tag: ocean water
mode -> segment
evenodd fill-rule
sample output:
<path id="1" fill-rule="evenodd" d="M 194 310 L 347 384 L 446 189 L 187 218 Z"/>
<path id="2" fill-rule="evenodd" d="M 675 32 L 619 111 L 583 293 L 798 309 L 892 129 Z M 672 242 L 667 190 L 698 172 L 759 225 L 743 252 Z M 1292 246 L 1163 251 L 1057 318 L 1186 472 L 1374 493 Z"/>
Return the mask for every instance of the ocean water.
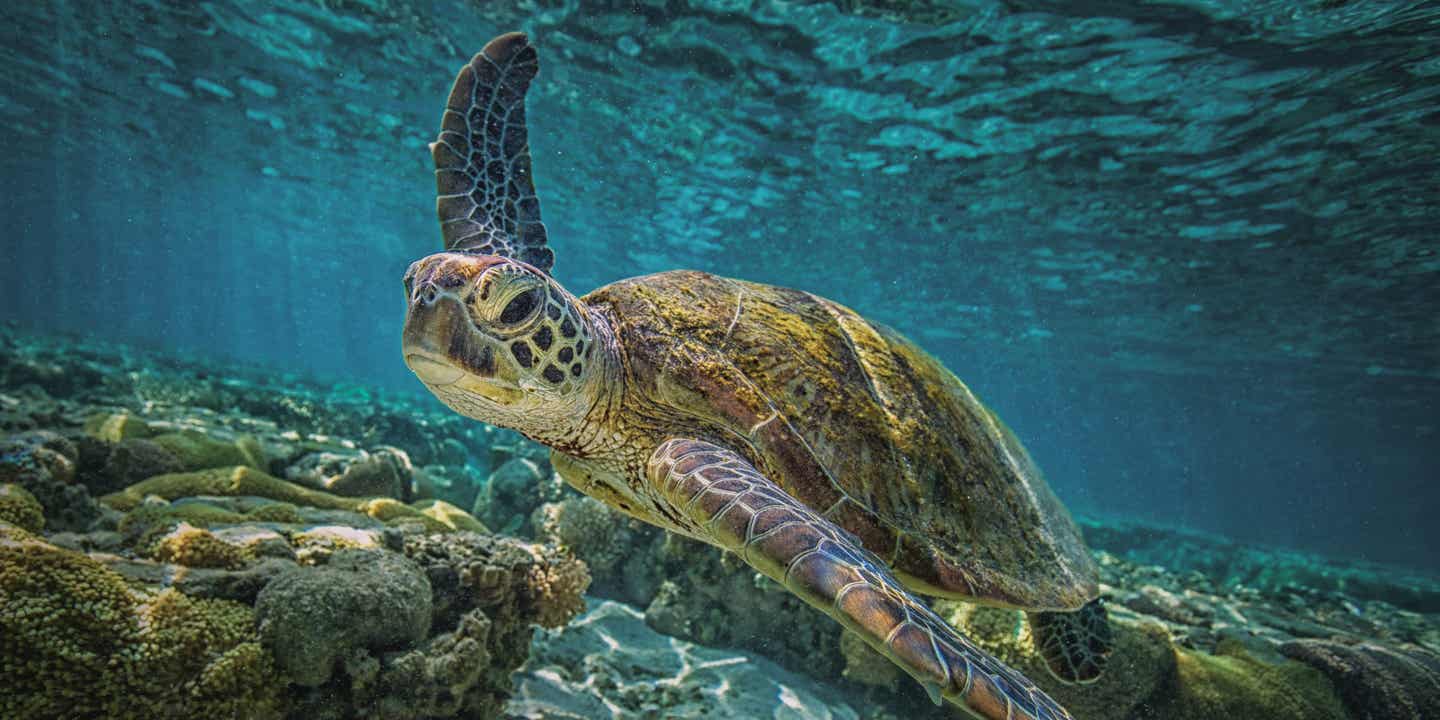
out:
<path id="1" fill-rule="evenodd" d="M 0 8 L 0 204 L 6 256 L 0 266 L 0 317 L 22 333 L 127 343 L 151 352 L 282 371 L 299 381 L 376 388 L 438 418 L 447 414 L 406 368 L 399 347 L 406 306 L 401 277 L 410 262 L 440 249 L 429 151 L 455 71 L 494 35 L 526 31 L 542 66 L 527 100 L 534 174 L 560 282 L 577 295 L 626 277 L 683 267 L 810 291 L 900 330 L 961 376 L 1022 438 L 1062 502 L 1092 523 L 1152 525 L 1245 548 L 1322 557 L 1336 566 L 1381 564 L 1418 579 L 1440 575 L 1440 6 L 1432 2 L 1197 0 L 1154 2 L 520 2 L 374 0 L 150 0 L 143 2 L 14 2 Z"/>

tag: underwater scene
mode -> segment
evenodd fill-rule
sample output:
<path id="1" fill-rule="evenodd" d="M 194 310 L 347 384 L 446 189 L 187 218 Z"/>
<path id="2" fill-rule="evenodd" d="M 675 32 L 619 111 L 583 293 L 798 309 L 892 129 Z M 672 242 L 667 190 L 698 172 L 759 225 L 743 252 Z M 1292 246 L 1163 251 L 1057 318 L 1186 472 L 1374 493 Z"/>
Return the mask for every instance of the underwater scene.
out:
<path id="1" fill-rule="evenodd" d="M 0 718 L 1034 720 L 1417 720 L 1440 717 L 1440 37 L 1440 3 L 1385 0 L 926 1 L 582 0 L 57 0 L 0 4 L 0 219 Z"/>

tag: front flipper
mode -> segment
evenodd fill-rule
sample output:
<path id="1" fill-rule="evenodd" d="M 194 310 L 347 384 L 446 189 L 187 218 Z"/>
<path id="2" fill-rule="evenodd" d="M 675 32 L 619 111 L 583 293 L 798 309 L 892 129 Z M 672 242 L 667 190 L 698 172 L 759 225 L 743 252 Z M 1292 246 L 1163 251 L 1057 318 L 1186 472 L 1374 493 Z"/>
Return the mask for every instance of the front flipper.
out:
<path id="1" fill-rule="evenodd" d="M 1113 639 L 1107 613 L 1101 599 L 1096 598 L 1078 610 L 1066 612 L 1032 612 L 1029 617 L 1037 648 L 1045 659 L 1048 668 L 1056 678 L 1066 682 L 1084 684 L 1094 682 L 1101 674 L 1112 649 Z"/>
<path id="2" fill-rule="evenodd" d="M 647 463 L 648 478 L 672 513 L 692 534 L 740 555 L 746 562 L 853 631 L 923 684 L 937 702 L 942 697 L 988 720 L 1069 720 L 1071 716 L 1025 677 L 978 648 L 907 592 L 877 557 L 862 548 L 849 534 L 788 495 L 737 453 L 698 439 L 672 439 L 659 446 Z"/>
<path id="3" fill-rule="evenodd" d="M 534 186 L 526 122 L 525 95 L 539 68 L 537 53 L 522 33 L 509 33 L 493 39 L 459 71 L 446 104 L 440 135 L 430 147 L 435 166 L 438 216 L 447 251 L 515 257 L 549 274 L 554 263 Z"/>

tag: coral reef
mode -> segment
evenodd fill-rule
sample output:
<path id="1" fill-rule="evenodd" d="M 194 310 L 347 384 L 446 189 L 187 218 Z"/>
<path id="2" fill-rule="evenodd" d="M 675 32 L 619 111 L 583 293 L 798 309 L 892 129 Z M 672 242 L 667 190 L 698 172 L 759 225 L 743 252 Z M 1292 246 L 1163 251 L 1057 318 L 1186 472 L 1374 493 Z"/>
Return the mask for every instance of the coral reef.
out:
<path id="1" fill-rule="evenodd" d="M 237 569 L 243 567 L 254 555 L 243 547 L 224 541 L 204 528 L 198 528 L 182 522 L 149 543 L 145 550 L 148 555 L 159 561 L 183 565 L 187 567 Z"/>
<path id="2" fill-rule="evenodd" d="M 417 565 L 397 553 L 372 549 L 347 549 L 336 552 L 323 567 L 297 568 L 274 579 L 260 592 L 254 608 L 262 643 L 273 652 L 278 668 L 292 683 L 304 686 L 318 686 L 329 680 L 337 664 L 360 649 L 376 652 L 406 648 L 425 638 L 431 622 L 431 591 L 429 583 Z"/>
<path id="3" fill-rule="evenodd" d="M 469 424 L 353 386 L 319 387 L 290 376 L 283 387 L 243 373 L 218 380 L 213 368 L 95 349 L 83 360 L 40 352 L 15 371 L 0 352 L 0 371 L 45 381 L 3 393 L 0 470 L 0 673 L 21 692 L 0 695 L 0 716 L 270 717 L 496 718 L 504 716 L 766 717 L 805 708 L 816 717 L 951 718 L 894 665 L 732 556 L 640 523 L 563 487 L 549 467 L 545 450 L 513 433 Z M 950 602 L 935 604 L 969 635 L 1027 673 L 1084 720 L 1223 717 L 1408 718 L 1432 714 L 1440 627 L 1426 613 L 1436 607 L 1427 579 L 1152 528 L 1087 521 L 1097 552 L 1117 636 L 1108 672 L 1092 686 L 1062 686 L 1042 669 L 1022 613 Z M 540 543 L 490 535 L 481 520 L 461 510 L 473 502 L 477 517 L 515 532 L 533 532 Z M 632 605 L 603 601 L 584 615 L 586 592 Z M 423 464 L 402 472 L 404 454 Z M 690 643 L 740 648 L 717 652 Z"/>
<path id="4" fill-rule="evenodd" d="M 480 521 L 460 508 L 443 500 L 433 499 L 429 499 L 416 502 L 413 507 L 422 514 L 433 519 L 454 530 L 480 533 L 488 533 L 489 529 Z"/>
<path id="5" fill-rule="evenodd" d="M 43 509 L 35 497 L 21 486 L 14 484 L 2 484 L 0 488 L 0 522 L 6 522 L 30 533 L 39 533 L 44 527 Z"/>
<path id="6" fill-rule="evenodd" d="M 562 624 L 584 608 L 585 565 L 557 548 L 489 537 L 483 524 L 443 497 L 405 504 L 416 485 L 408 457 L 414 447 L 428 460 L 464 464 L 432 467 L 436 474 L 463 481 L 475 475 L 468 463 L 491 456 L 466 447 L 492 431 L 446 416 L 378 417 L 373 394 L 346 387 L 344 397 L 278 388 L 239 396 L 233 379 L 213 383 L 153 366 L 117 372 L 132 361 L 125 355 L 85 367 L 92 382 L 77 385 L 75 360 L 58 354 L 53 362 L 27 362 L 50 386 L 6 395 L 0 427 L 19 431 L 0 440 L 0 674 L 21 691 L 0 696 L 0 717 L 77 717 L 453 717 L 498 718 L 511 689 L 510 675 L 528 656 L 532 627 Z M 406 543 L 431 550 L 423 563 L 406 557 Z M 411 428 L 411 432 L 382 437 L 362 428 Z M 431 590 L 429 574 L 455 579 L 447 588 Z M 282 480 L 281 476 L 302 479 L 358 498 Z M 479 487 L 466 483 L 452 494 L 473 498 Z M 18 372 L 0 352 L 0 375 Z"/>
<path id="7" fill-rule="evenodd" d="M 1272 664 L 1255 660 L 1237 643 L 1223 643 L 1214 654 L 1182 650 L 1177 653 L 1176 671 L 1169 686 L 1163 689 L 1160 696 L 1150 700 L 1150 717 L 1183 720 L 1208 720 L 1214 718 L 1273 718 L 1279 720 L 1344 720 L 1346 715 L 1330 684 L 1314 669 L 1295 662 Z"/>
<path id="8" fill-rule="evenodd" d="M 84 434 L 107 444 L 117 444 L 130 439 L 150 437 L 156 433 L 144 420 L 128 412 L 97 413 L 87 418 L 83 426 Z"/>
<path id="9" fill-rule="evenodd" d="M 1359 601 L 1378 600 L 1409 611 L 1440 614 L 1440 579 L 1363 562 L 1334 560 L 1292 550 L 1243 544 L 1215 535 L 1131 522 L 1080 517 L 1078 520 L 1092 548 L 1106 551 L 1136 564 L 1163 567 L 1177 574 L 1193 573 L 1206 587 L 1226 591 L 1245 589 L 1268 594 L 1297 593 L 1320 596 L 1329 593 L 1339 593 Z"/>
<path id="10" fill-rule="evenodd" d="M 861 637 L 851 632 L 846 631 L 841 635 L 840 650 L 845 663 L 841 675 L 846 679 L 854 682 L 886 689 L 893 692 L 898 689 L 900 683 L 905 676 L 902 670 L 893 662 L 867 645 Z"/>
<path id="11" fill-rule="evenodd" d="M 33 495 L 41 505 L 51 529 L 85 531 L 102 513 L 85 487 L 74 482 L 76 475 L 75 463 L 79 455 L 75 444 L 59 434 L 46 430 L 34 430 L 0 439 L 0 482 L 19 485 Z"/>
<path id="12" fill-rule="evenodd" d="M 475 608 L 504 608 L 527 621 L 550 627 L 559 626 L 584 609 L 583 594 L 591 582 L 586 565 L 567 552 L 548 545 L 529 543 L 504 537 L 465 532 L 451 534 L 411 536 L 405 538 L 405 553 L 424 567 L 435 591 L 436 623 L 449 626 L 458 620 L 458 615 Z"/>
<path id="13" fill-rule="evenodd" d="M 55 547 L 33 536 L 17 535 L 0 523 L 0 676 L 5 678 L 7 692 L 0 695 L 0 715 L 9 718 L 103 716 L 109 718 L 279 716 L 277 692 L 281 685 L 267 657 L 257 647 L 251 610 L 243 605 L 215 600 L 192 599 L 171 589 L 153 593 L 132 591 L 121 576 L 83 554 Z"/>
<path id="14" fill-rule="evenodd" d="M 531 522 L 538 537 L 571 550 L 588 564 L 597 577 L 607 578 L 618 570 L 635 545 L 632 531 L 635 521 L 609 509 L 601 502 L 590 497 L 572 497 L 559 502 L 546 503 L 535 510 Z"/>
<path id="15" fill-rule="evenodd" d="M 352 686 L 357 705 L 374 708 L 381 717 L 402 720 L 437 717 L 496 717 L 503 711 L 506 694 L 496 691 L 493 665 L 495 660 L 489 649 L 494 624 L 483 611 L 473 610 L 463 615 L 453 631 L 439 634 L 426 641 L 422 647 L 379 662 L 367 657 L 361 660 L 374 670 L 373 680 L 362 673 L 351 673 L 355 680 Z M 501 664 L 498 672 L 508 675 L 509 665 Z M 508 687 L 508 678 L 502 677 L 504 685 Z"/>
<path id="16" fill-rule="evenodd" d="M 118 510 L 131 510 L 151 494 L 167 500 L 203 495 L 228 496 L 256 496 L 287 503 L 324 508 L 350 510 L 356 508 L 357 501 L 302 487 L 274 477 L 248 466 L 233 466 L 156 476 L 131 486 L 120 492 L 104 496 L 101 501 Z"/>
<path id="17" fill-rule="evenodd" d="M 264 454 L 257 441 L 243 436 L 232 442 L 216 439 L 200 431 L 187 429 L 180 432 L 162 434 L 149 438 L 152 442 L 168 451 L 179 460 L 183 472 L 235 466 L 245 466 L 259 470 L 267 468 Z"/>
<path id="18" fill-rule="evenodd" d="M 543 503 L 557 498 L 558 487 L 551 480 L 551 471 L 548 460 L 517 456 L 504 461 L 488 478 L 471 512 L 488 525 L 503 532 L 529 534 L 528 523 L 531 513 Z"/>
<path id="19" fill-rule="evenodd" d="M 287 467 L 286 478 L 293 482 L 341 496 L 358 497 L 382 496 L 403 499 L 409 497 L 413 470 L 408 454 L 396 448 L 382 447 L 370 452 L 362 450 L 350 451 L 326 451 L 307 454 Z"/>

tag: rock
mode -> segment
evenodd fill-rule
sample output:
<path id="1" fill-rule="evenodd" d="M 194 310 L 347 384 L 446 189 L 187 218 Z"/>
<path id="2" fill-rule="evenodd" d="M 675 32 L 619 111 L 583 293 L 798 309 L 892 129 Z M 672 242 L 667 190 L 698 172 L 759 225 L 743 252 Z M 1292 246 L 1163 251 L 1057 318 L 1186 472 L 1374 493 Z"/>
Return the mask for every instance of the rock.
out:
<path id="1" fill-rule="evenodd" d="M 880 717 L 879 708 L 867 707 L 863 716 L 836 688 L 787 671 L 767 659 L 734 650 L 698 646 L 656 633 L 632 607 L 604 600 L 575 623 L 535 640 L 531 661 L 516 675 L 514 697 L 507 708 L 508 716 L 519 718 L 658 718 L 724 720 L 776 719 L 845 720 Z"/>
<path id="2" fill-rule="evenodd" d="M 291 535 L 290 541 L 295 549 L 297 558 L 304 565 L 324 564 L 337 551 L 354 548 L 373 549 L 383 549 L 388 547 L 386 538 L 380 530 L 356 528 L 344 525 L 324 525 L 311 527 Z"/>
<path id="3" fill-rule="evenodd" d="M 1347 643 L 1342 641 L 1309 639 L 1286 643 L 1281 649 L 1284 654 L 1319 670 L 1332 682 L 1351 717 L 1369 720 L 1413 720 L 1440 715 L 1440 656 L 1415 646 L 1392 648 L 1366 642 Z"/>
<path id="4" fill-rule="evenodd" d="M 104 462 L 103 470 L 88 488 L 95 493 L 105 493 L 118 491 L 128 486 L 154 476 L 181 472 L 184 468 L 180 458 L 160 444 L 144 439 L 128 439 L 116 443 L 110 450 Z"/>
<path id="5" fill-rule="evenodd" d="M 250 557 L 269 557 L 294 560 L 296 556 L 295 550 L 283 535 L 273 529 L 246 524 L 229 526 L 212 530 L 213 536 L 229 545 L 239 548 Z"/>
<path id="6" fill-rule="evenodd" d="M 72 483 L 75 477 L 75 459 L 79 453 L 73 443 L 56 433 L 45 431 L 31 431 L 10 436 L 0 441 L 0 483 L 13 483 L 25 489 L 41 504 L 48 529 L 56 531 L 84 531 L 101 516 L 100 509 L 84 486 Z"/>
<path id="7" fill-rule="evenodd" d="M 1143 585 L 1136 595 L 1126 600 L 1125 605 L 1134 611 L 1144 614 L 1162 618 L 1184 625 L 1198 625 L 1205 622 L 1203 611 L 1198 611 L 1182 597 L 1154 585 Z"/>
<path id="8" fill-rule="evenodd" d="M 507 533 L 518 533 L 522 531 L 530 515 L 546 500 L 541 491 L 541 485 L 545 482 L 548 471 L 548 464 L 544 466 L 530 458 L 516 457 L 506 461 L 490 474 L 480 495 L 476 500 L 472 513 L 489 526 Z"/>
<path id="9" fill-rule="evenodd" d="M 386 447 L 370 452 L 361 450 L 350 453 L 329 451 L 306 454 L 286 469 L 286 477 L 291 481 L 338 495 L 353 497 L 388 497 L 402 499 L 408 495 L 413 470 L 408 455 L 402 450 Z"/>
<path id="10" fill-rule="evenodd" d="M 87 533 L 79 533 L 67 532 L 55 533 L 48 536 L 48 541 L 55 546 L 85 552 L 114 552 L 120 550 L 124 545 L 123 536 L 118 532 L 102 530 L 98 530 Z"/>
<path id="11" fill-rule="evenodd" d="M 475 508 L 478 495 L 483 486 L 482 478 L 488 475 L 488 471 L 469 466 L 427 465 L 414 471 L 412 475 L 412 491 L 415 499 L 441 499 L 463 508 Z"/>
<path id="12" fill-rule="evenodd" d="M 409 648 L 426 637 L 431 621 L 431 589 L 425 575 L 417 565 L 396 552 L 369 549 L 346 549 L 335 553 L 324 567 L 293 569 L 270 582 L 258 596 L 255 609 L 262 644 L 273 652 L 278 669 L 296 685 L 319 686 L 329 680 L 337 664 L 360 649 L 373 653 Z"/>
<path id="13" fill-rule="evenodd" d="M 436 451 L 436 464 L 455 466 L 465 465 L 469 457 L 469 452 L 463 443 L 454 438 L 448 437 L 441 440 Z"/>

